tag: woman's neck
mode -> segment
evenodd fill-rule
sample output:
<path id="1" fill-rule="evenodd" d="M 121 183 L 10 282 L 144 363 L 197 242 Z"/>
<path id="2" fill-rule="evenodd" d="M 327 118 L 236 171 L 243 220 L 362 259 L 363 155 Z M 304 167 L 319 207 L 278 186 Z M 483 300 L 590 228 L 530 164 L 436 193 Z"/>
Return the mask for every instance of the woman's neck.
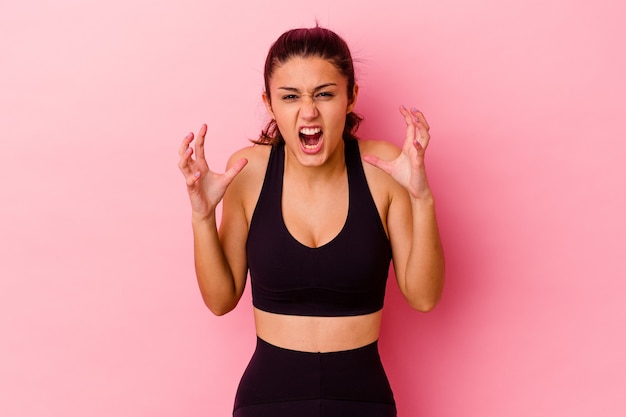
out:
<path id="1" fill-rule="evenodd" d="M 315 184 L 326 183 L 344 175 L 346 170 L 345 157 L 345 142 L 340 141 L 328 159 L 323 164 L 316 166 L 308 166 L 302 165 L 294 155 L 285 146 L 285 168 L 284 175 L 290 177 L 290 180 L 300 182 L 304 185 L 307 184 L 311 186 L 315 186 Z"/>

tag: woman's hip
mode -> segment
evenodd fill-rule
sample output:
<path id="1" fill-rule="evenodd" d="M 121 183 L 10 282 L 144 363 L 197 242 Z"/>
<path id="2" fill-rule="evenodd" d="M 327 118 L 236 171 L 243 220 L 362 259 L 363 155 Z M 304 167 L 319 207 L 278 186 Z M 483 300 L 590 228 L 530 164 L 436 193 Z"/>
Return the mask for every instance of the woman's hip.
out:
<path id="1" fill-rule="evenodd" d="M 281 414 L 286 416 L 296 412 L 312 411 L 312 416 L 348 415 L 355 412 L 364 417 L 371 415 L 363 413 L 362 408 L 372 410 L 372 416 L 395 416 L 395 404 L 391 388 L 380 359 L 377 342 L 358 348 L 344 351 L 318 353 L 304 352 L 281 348 L 270 344 L 258 337 L 255 351 L 241 380 L 235 400 L 235 416 L 242 417 L 249 415 L 262 416 L 261 408 L 277 417 Z M 245 414 L 252 409 L 257 409 L 254 413 Z"/>

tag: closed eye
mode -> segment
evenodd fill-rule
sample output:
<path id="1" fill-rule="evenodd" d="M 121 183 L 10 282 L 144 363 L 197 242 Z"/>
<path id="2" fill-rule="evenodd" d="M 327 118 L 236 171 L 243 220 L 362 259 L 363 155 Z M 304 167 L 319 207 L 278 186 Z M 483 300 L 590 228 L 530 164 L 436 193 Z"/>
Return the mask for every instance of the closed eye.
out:
<path id="1" fill-rule="evenodd" d="M 321 92 L 316 95 L 317 98 L 329 98 L 334 97 L 334 93 L 330 92 Z"/>
<path id="2" fill-rule="evenodd" d="M 287 94 L 289 95 L 284 95 L 282 96 L 282 100 L 287 101 L 293 101 L 297 99 L 298 97 L 297 95 L 293 94 Z"/>

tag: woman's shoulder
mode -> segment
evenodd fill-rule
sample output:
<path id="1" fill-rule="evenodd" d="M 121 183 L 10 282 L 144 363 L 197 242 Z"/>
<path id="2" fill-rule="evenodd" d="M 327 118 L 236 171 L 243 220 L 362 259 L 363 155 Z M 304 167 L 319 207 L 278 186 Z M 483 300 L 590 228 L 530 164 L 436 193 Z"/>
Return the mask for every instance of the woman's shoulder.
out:
<path id="1" fill-rule="evenodd" d="M 375 156 L 383 160 L 390 161 L 395 159 L 401 153 L 401 149 L 393 143 L 381 140 L 359 140 L 359 146 L 361 157 L 368 155 Z M 366 162 L 363 163 L 367 175 L 369 176 L 382 177 L 382 179 L 387 180 L 391 177 L 381 170 Z"/>
<path id="2" fill-rule="evenodd" d="M 388 160 L 396 158 L 401 152 L 400 148 L 394 144 L 387 141 L 381 140 L 363 140 L 359 140 L 359 145 L 360 151 L 362 155 L 369 154 L 375 155 L 382 159 Z"/>
<path id="3" fill-rule="evenodd" d="M 253 207 L 260 192 L 264 179 L 272 146 L 255 144 L 240 149 L 233 153 L 229 159 L 227 165 L 227 169 L 231 167 L 235 162 L 241 159 L 245 159 L 249 162 L 235 178 L 229 187 L 228 193 L 233 197 L 240 200 L 248 212 Z"/>
<path id="4" fill-rule="evenodd" d="M 229 159 L 227 165 L 227 169 L 231 167 L 235 162 L 241 159 L 245 159 L 249 162 L 240 173 L 237 178 L 252 181 L 260 177 L 263 179 L 265 171 L 266 170 L 272 146 L 266 145 L 254 144 L 240 149 L 234 152 Z"/>
<path id="5" fill-rule="evenodd" d="M 363 160 L 362 164 L 370 192 L 373 198 L 384 226 L 387 231 L 387 218 L 391 201 L 395 201 L 395 196 L 399 193 L 403 193 L 403 189 L 390 175 L 378 168 Z M 390 161 L 396 158 L 399 154 L 401 150 L 395 144 L 381 140 L 359 140 L 359 145 L 361 157 L 368 155 L 372 155 L 384 160 Z"/>
<path id="6" fill-rule="evenodd" d="M 234 152 L 231 156 L 228 161 L 228 167 L 238 160 L 244 158 L 248 160 L 248 165 L 256 165 L 263 164 L 267 165 L 267 163 L 272 146 L 268 145 L 253 144 L 249 146 L 242 148 Z"/>
<path id="7" fill-rule="evenodd" d="M 363 160 L 363 166 L 371 191 L 375 194 L 381 193 L 386 194 L 398 188 L 398 185 L 392 177 L 380 169 Z M 365 155 L 372 155 L 384 160 L 389 161 L 393 160 L 400 154 L 401 150 L 397 145 L 383 140 L 359 140 L 360 153 L 362 160 Z"/>

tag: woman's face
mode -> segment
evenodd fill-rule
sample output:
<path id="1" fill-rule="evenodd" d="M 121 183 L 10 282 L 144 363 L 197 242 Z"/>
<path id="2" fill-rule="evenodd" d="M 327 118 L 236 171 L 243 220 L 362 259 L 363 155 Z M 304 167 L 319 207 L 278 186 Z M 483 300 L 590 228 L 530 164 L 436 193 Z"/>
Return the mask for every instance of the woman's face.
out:
<path id="1" fill-rule="evenodd" d="M 353 108 L 356 99 L 357 89 L 356 85 L 352 101 L 348 99 L 346 77 L 342 75 L 332 63 L 319 57 L 296 57 L 275 68 L 269 83 L 271 101 L 264 95 L 264 101 L 270 113 L 275 120 L 284 139 L 287 148 L 304 166 L 320 166 L 329 159 L 342 139 L 346 116 Z"/>

